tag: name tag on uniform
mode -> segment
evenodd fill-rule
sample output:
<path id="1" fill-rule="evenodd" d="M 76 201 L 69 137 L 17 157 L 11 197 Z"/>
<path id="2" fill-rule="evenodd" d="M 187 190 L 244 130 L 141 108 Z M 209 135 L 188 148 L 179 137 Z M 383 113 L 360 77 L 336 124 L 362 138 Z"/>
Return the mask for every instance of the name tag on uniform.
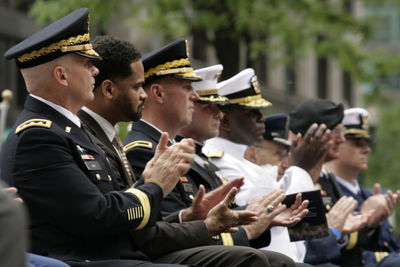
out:
<path id="1" fill-rule="evenodd" d="M 186 193 L 193 193 L 193 185 L 189 183 L 185 183 L 183 184 L 184 190 Z"/>
<path id="2" fill-rule="evenodd" d="M 95 160 L 91 161 L 86 161 L 84 162 L 88 170 L 102 170 L 101 166 L 99 162 Z"/>

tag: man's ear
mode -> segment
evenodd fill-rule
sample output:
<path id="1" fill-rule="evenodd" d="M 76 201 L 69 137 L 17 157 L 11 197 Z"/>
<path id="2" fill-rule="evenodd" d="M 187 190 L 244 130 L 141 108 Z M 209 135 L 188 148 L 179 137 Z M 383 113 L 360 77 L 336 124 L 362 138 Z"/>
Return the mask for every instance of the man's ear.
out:
<path id="1" fill-rule="evenodd" d="M 225 131 L 223 132 L 229 133 L 230 131 L 230 118 L 229 114 L 224 113 L 224 115 L 220 123 L 220 131 Z"/>
<path id="2" fill-rule="evenodd" d="M 147 95 L 148 93 L 148 97 L 151 97 L 155 101 L 160 104 L 163 104 L 165 100 L 165 89 L 161 84 L 157 83 L 152 83 L 146 90 Z"/>
<path id="3" fill-rule="evenodd" d="M 108 99 L 112 99 L 116 97 L 117 91 L 118 90 L 116 86 L 112 80 L 106 79 L 100 84 L 99 89 L 101 91 L 102 95 Z"/>
<path id="4" fill-rule="evenodd" d="M 68 74 L 66 69 L 62 66 L 57 66 L 53 68 L 52 74 L 53 78 L 60 84 L 64 86 L 68 86 Z"/>

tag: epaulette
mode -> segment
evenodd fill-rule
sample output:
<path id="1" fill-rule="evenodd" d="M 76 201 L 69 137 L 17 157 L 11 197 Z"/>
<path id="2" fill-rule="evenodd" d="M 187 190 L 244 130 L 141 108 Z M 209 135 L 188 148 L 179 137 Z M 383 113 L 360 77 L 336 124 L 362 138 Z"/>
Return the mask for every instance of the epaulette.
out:
<path id="1" fill-rule="evenodd" d="M 133 142 L 132 142 L 124 146 L 124 150 L 125 152 L 133 148 L 139 147 L 144 148 L 152 149 L 152 143 L 148 141 L 135 141 Z"/>
<path id="2" fill-rule="evenodd" d="M 37 127 L 50 128 L 52 124 L 52 121 L 43 119 L 31 119 L 22 123 L 16 128 L 15 133 L 16 134 L 28 128 L 33 127 Z"/>
<path id="3" fill-rule="evenodd" d="M 222 158 L 224 154 L 224 151 L 222 150 L 212 150 L 208 152 L 207 155 L 208 158 Z"/>

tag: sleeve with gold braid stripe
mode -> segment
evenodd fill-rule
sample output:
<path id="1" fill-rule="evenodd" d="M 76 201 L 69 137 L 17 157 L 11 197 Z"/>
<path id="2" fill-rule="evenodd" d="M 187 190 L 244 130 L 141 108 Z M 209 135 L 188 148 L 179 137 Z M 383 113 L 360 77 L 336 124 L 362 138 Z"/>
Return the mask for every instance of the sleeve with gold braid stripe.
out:
<path id="1" fill-rule="evenodd" d="M 233 246 L 234 244 L 234 242 L 231 234 L 229 233 L 221 233 L 220 235 L 222 240 L 222 244 L 225 246 Z"/>
<path id="2" fill-rule="evenodd" d="M 346 250 L 350 250 L 352 249 L 356 246 L 358 238 L 358 232 L 355 232 L 350 234 L 348 243 L 346 247 Z"/>
<path id="3" fill-rule="evenodd" d="M 383 259 L 389 255 L 389 253 L 387 252 L 375 252 L 374 255 L 375 253 L 375 257 L 376 263 L 378 263 L 383 260 Z"/>
<path id="4" fill-rule="evenodd" d="M 143 229 L 147 224 L 149 220 L 151 213 L 151 207 L 150 202 L 148 197 L 145 193 L 138 189 L 134 188 L 130 188 L 124 192 L 130 193 L 136 196 L 140 202 L 141 204 L 141 209 L 137 209 L 131 210 L 133 209 L 127 209 L 127 212 L 128 220 L 132 220 L 140 218 L 142 218 L 142 220 L 140 224 L 134 229 L 136 230 Z"/>

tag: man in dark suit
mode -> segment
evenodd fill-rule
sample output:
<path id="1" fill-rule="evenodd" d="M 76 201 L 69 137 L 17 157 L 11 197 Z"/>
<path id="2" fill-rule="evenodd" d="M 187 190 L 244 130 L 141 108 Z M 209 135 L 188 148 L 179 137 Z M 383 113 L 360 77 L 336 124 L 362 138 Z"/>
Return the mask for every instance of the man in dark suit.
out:
<path id="1" fill-rule="evenodd" d="M 2 178 L 12 186 L 15 186 L 28 208 L 31 221 L 30 228 L 33 252 L 63 260 L 73 266 L 133 266 L 137 264 L 151 266 L 146 256 L 138 250 L 130 235 L 132 229 L 140 229 L 153 225 L 157 218 L 162 197 L 172 189 L 181 173 L 188 169 L 192 160 L 192 144 L 186 141 L 170 148 L 160 147 L 154 166 L 144 177 L 145 184 L 122 191 L 102 151 L 93 142 L 81 127 L 81 123 L 76 114 L 81 107 L 93 99 L 94 76 L 98 75 L 98 69 L 92 64 L 92 60 L 100 60 L 99 55 L 92 49 L 88 32 L 88 9 L 82 8 L 66 16 L 8 50 L 5 54 L 6 59 L 15 59 L 25 81 L 29 94 L 24 108 L 11 131 L 3 148 L 1 166 Z M 175 164 L 176 168 L 169 168 L 170 163 Z"/>
<path id="2" fill-rule="evenodd" d="M 126 163 L 126 157 L 116 134 L 114 126 L 120 121 L 138 120 L 141 116 L 141 111 L 147 96 L 142 87 L 144 80 L 144 73 L 140 55 L 133 46 L 127 42 L 119 40 L 110 36 L 100 36 L 93 41 L 94 47 L 102 56 L 103 60 L 95 63 L 101 74 L 96 77 L 95 96 L 94 101 L 90 103 L 79 112 L 79 116 L 88 128 L 94 139 L 105 152 L 111 164 L 119 177 L 120 187 L 126 187 L 128 183 L 136 182 L 133 171 Z M 236 266 L 247 264 L 252 265 L 257 263 L 265 266 L 268 262 L 260 263 L 260 258 L 266 259 L 264 255 L 260 256 L 258 252 L 248 248 L 226 247 L 193 247 L 206 245 L 199 240 L 212 239 L 208 237 L 213 232 L 208 225 L 204 227 L 198 220 L 176 224 L 172 224 L 164 222 L 158 222 L 153 226 L 133 233 L 135 241 L 151 259 L 157 262 L 181 262 L 209 266 L 218 264 L 230 266 Z M 211 211 L 205 220 L 210 220 L 215 212 Z M 225 224 L 229 219 L 230 213 L 225 213 Z M 251 254 L 257 259 L 249 259 L 247 255 Z M 222 223 L 218 224 L 223 227 Z"/>
<path id="3" fill-rule="evenodd" d="M 368 169 L 368 155 L 371 151 L 370 143 L 371 139 L 369 132 L 369 115 L 368 111 L 362 108 L 352 108 L 344 111 L 344 115 L 343 124 L 345 129 L 344 133 L 346 138 L 345 142 L 340 145 L 338 158 L 327 163 L 327 169 L 332 172 L 333 179 L 339 184 L 339 188 L 345 195 L 354 197 L 358 202 L 357 211 L 364 213 L 374 208 L 374 211 L 369 219 L 369 233 L 371 237 L 365 248 L 362 252 L 363 264 L 370 266 L 398 266 L 400 263 L 400 258 L 399 254 L 400 248 L 396 235 L 393 228 L 388 221 L 387 218 L 392 214 L 394 205 L 398 202 L 398 192 L 394 193 L 389 190 L 385 197 L 382 195 L 379 184 L 375 185 L 374 194 L 363 188 L 359 184 L 357 179 L 360 173 Z M 357 238 L 353 237 L 352 246 L 357 246 Z"/>

